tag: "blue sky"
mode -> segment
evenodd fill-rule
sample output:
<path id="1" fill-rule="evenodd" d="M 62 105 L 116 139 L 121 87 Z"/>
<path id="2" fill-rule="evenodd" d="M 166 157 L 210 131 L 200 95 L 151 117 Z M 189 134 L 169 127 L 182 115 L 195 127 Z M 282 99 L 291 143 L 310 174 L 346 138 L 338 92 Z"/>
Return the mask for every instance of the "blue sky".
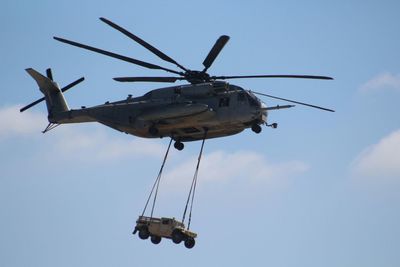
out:
<path id="1" fill-rule="evenodd" d="M 84 1 L 11 1 L 5 0 L 0 11 L 1 46 L 0 135 L 0 266 L 125 266 L 148 265 L 203 266 L 400 266 L 400 223 L 400 125 L 398 100 L 400 96 L 399 1 L 246 1 Z M 246 131 L 238 135 L 206 142 L 204 160 L 201 165 L 192 228 L 199 234 L 196 247 L 190 251 L 165 239 L 157 246 L 130 234 L 158 171 L 168 140 L 148 140 L 122 134 L 99 124 L 64 125 L 44 135 L 39 132 L 46 126 L 46 107 L 42 104 L 20 115 L 19 108 L 42 96 L 36 84 L 23 69 L 31 67 L 43 72 L 51 66 L 55 80 L 62 86 L 82 76 L 86 81 L 65 94 L 70 107 L 88 106 L 125 98 L 128 94 L 141 95 L 159 85 L 146 83 L 120 84 L 110 78 L 118 76 L 142 76 L 163 74 L 56 42 L 51 37 L 60 36 L 168 67 L 172 67 L 100 21 L 98 17 L 105 17 L 130 30 L 189 68 L 201 70 L 201 63 L 218 37 L 223 34 L 232 37 L 208 72 L 217 75 L 277 74 L 309 74 L 333 76 L 335 81 L 253 79 L 231 81 L 244 88 L 333 108 L 336 112 L 330 113 L 299 106 L 293 109 L 271 112 L 268 120 L 279 123 L 278 130 L 266 129 L 259 135 Z M 185 151 L 172 153 L 167 163 L 156 210 L 156 215 L 181 217 L 200 142 L 187 143 Z M 267 105 L 285 104 L 271 99 L 264 99 Z"/>

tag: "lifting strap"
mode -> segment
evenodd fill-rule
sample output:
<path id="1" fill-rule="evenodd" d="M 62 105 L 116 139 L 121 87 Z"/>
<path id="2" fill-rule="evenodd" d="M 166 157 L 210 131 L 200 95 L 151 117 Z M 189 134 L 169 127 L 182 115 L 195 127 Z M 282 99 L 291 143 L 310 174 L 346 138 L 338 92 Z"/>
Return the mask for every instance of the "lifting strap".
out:
<path id="1" fill-rule="evenodd" d="M 184 211 L 183 216 L 182 223 L 184 223 L 189 201 L 190 199 L 191 205 L 190 203 L 190 208 L 188 221 L 188 225 L 187 229 L 189 230 L 191 221 L 193 204 L 197 182 L 198 173 L 204 145 L 207 134 L 207 129 L 205 129 L 204 135 L 201 146 L 200 152 L 198 158 L 196 169 L 194 174 L 191 186 L 187 200 Z"/>
<path id="2" fill-rule="evenodd" d="M 146 210 L 151 197 L 153 193 L 154 189 L 156 189 L 154 196 L 152 206 L 150 219 L 151 217 L 152 219 L 156 200 L 158 194 L 158 190 L 160 182 L 163 169 L 172 143 L 172 138 L 171 138 L 169 143 L 168 148 L 166 152 L 164 157 L 163 162 L 160 169 L 157 177 L 154 183 L 150 193 L 147 200 L 141 216 L 143 216 Z"/>

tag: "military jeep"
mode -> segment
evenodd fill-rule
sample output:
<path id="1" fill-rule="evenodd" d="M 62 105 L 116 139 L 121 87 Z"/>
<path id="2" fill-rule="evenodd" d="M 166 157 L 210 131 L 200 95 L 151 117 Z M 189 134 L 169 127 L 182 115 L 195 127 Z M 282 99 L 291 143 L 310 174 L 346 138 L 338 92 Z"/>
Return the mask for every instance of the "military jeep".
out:
<path id="1" fill-rule="evenodd" d="M 139 216 L 136 222 L 136 226 L 132 234 L 138 233 L 139 238 L 144 239 L 148 239 L 150 236 L 152 244 L 159 244 L 162 238 L 166 238 L 171 239 L 175 244 L 179 244 L 183 241 L 186 248 L 193 248 L 195 244 L 195 239 L 197 236 L 197 234 L 186 229 L 184 224 L 181 222 L 174 219 L 176 218 L 158 218 L 143 216 Z"/>

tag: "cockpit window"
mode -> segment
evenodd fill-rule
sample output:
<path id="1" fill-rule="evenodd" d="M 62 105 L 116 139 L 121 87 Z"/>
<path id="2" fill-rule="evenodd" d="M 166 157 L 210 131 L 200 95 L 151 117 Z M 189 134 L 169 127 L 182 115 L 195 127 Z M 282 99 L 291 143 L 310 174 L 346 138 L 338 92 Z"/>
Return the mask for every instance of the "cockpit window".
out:
<path id="1" fill-rule="evenodd" d="M 259 104 L 259 102 L 258 102 L 256 97 L 250 94 L 247 95 L 251 106 L 258 106 Z"/>

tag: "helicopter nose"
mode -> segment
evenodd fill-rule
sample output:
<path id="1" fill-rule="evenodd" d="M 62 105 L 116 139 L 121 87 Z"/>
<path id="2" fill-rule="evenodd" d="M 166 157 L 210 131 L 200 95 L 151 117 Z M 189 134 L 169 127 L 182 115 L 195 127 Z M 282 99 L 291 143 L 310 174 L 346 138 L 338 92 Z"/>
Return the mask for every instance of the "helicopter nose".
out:
<path id="1" fill-rule="evenodd" d="M 261 105 L 260 105 L 262 110 L 265 110 L 267 107 L 265 103 L 260 101 Z"/>

